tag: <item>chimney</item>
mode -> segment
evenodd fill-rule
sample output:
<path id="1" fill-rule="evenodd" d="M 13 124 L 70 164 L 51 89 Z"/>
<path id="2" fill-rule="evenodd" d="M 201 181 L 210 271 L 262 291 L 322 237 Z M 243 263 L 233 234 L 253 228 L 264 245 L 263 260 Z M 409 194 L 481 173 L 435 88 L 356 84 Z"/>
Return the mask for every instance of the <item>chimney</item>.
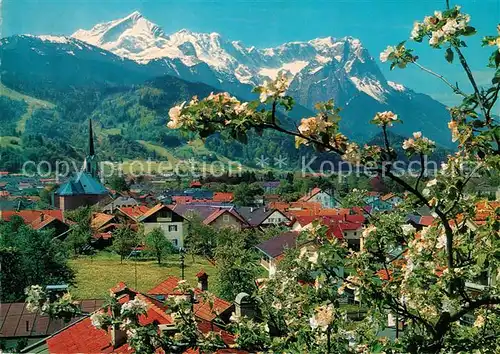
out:
<path id="1" fill-rule="evenodd" d="M 127 342 L 127 336 L 125 331 L 121 329 L 120 328 L 119 324 L 113 324 L 110 330 L 111 339 L 111 343 L 113 347 L 115 349 L 123 345 Z"/>
<path id="2" fill-rule="evenodd" d="M 198 280 L 198 288 L 202 291 L 207 291 L 208 289 L 208 275 L 205 271 L 201 270 L 196 275 L 196 276 Z"/>
<path id="3" fill-rule="evenodd" d="M 252 318 L 256 316 L 256 312 L 249 294 L 242 292 L 236 296 L 235 303 L 235 313 L 238 318 L 245 317 Z"/>
<path id="4" fill-rule="evenodd" d="M 127 342 L 127 336 L 126 331 L 122 330 L 119 325 L 115 323 L 110 327 L 109 331 L 111 339 L 111 344 L 115 349 L 123 345 Z M 117 299 L 118 299 L 127 294 L 130 300 L 134 300 L 136 294 L 127 287 L 125 283 L 119 283 L 116 289 L 112 289 L 111 291 Z M 111 309 L 113 310 L 112 317 L 117 319 L 120 315 L 120 307 Z"/>
<path id="5" fill-rule="evenodd" d="M 43 222 L 44 220 L 44 215 L 42 212 L 40 215 L 40 221 Z"/>

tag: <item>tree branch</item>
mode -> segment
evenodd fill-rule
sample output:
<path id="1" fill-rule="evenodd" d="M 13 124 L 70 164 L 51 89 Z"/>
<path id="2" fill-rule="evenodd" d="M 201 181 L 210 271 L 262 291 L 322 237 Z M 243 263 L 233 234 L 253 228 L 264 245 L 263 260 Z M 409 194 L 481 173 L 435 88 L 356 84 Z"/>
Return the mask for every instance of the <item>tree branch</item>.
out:
<path id="1" fill-rule="evenodd" d="M 460 95 L 464 97 L 465 97 L 469 96 L 461 90 L 456 86 L 452 84 L 443 76 L 427 68 L 415 61 L 412 61 L 413 64 L 425 72 L 426 72 L 438 78 L 442 81 L 454 91 L 455 93 Z"/>

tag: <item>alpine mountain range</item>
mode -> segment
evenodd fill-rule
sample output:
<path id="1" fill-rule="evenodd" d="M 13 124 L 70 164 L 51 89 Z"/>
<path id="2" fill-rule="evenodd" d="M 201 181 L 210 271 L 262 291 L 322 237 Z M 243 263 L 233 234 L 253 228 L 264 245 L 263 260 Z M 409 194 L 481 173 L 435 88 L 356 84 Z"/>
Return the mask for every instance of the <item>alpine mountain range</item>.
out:
<path id="1" fill-rule="evenodd" d="M 90 29 L 79 29 L 70 36 L 35 35 L 17 35 L 1 39 L 2 83 L 9 88 L 35 97 L 52 101 L 50 96 L 42 92 L 44 86 L 50 86 L 50 91 L 94 87 L 101 85 L 120 87 L 136 87 L 150 80 L 178 78 L 189 85 L 196 84 L 203 85 L 202 93 L 224 90 L 243 99 L 256 99 L 251 88 L 273 78 L 284 69 L 293 77 L 288 93 L 299 103 L 294 113 L 288 115 L 295 123 L 301 118 L 314 115 L 314 103 L 331 99 L 342 109 L 341 129 L 348 136 L 361 142 L 367 141 L 379 132 L 368 123 L 376 112 L 390 110 L 398 114 L 405 123 L 395 126 L 393 132 L 406 137 L 415 131 L 425 130 L 429 137 L 444 146 L 451 147 L 447 125 L 449 114 L 445 106 L 427 95 L 419 93 L 385 78 L 374 58 L 358 39 L 350 37 L 338 38 L 329 37 L 300 42 L 288 42 L 273 48 L 258 48 L 223 38 L 219 33 L 197 33 L 184 29 L 168 35 L 158 26 L 136 11 L 126 17 L 97 25 Z M 183 95 L 175 97 L 171 96 L 172 101 L 186 99 Z M 169 118 L 163 117 L 162 124 Z"/>

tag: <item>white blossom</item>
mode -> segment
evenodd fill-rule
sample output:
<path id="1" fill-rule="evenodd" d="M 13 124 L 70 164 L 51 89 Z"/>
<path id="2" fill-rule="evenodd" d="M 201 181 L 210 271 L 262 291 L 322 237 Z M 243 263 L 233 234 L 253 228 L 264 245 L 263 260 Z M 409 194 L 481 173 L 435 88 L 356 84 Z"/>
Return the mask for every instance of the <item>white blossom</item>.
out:
<path id="1" fill-rule="evenodd" d="M 309 254 L 308 260 L 310 263 L 317 264 L 318 260 L 318 252 L 314 251 L 310 256 Z"/>
<path id="2" fill-rule="evenodd" d="M 380 60 L 381 62 L 385 62 L 389 59 L 390 55 L 396 52 L 396 48 L 392 46 L 388 46 L 384 51 L 380 53 Z"/>
<path id="3" fill-rule="evenodd" d="M 478 315 L 475 320 L 474 325 L 474 327 L 479 328 L 479 327 L 483 327 L 485 323 L 485 319 L 484 316 L 480 315 Z"/>
<path id="4" fill-rule="evenodd" d="M 418 22 L 415 22 L 411 33 L 411 39 L 415 39 L 419 37 L 420 36 L 420 32 L 422 28 L 422 24 Z"/>
<path id="5" fill-rule="evenodd" d="M 126 311 L 131 311 L 137 313 L 145 312 L 146 311 L 148 307 L 147 303 L 138 297 L 133 298 L 135 299 L 129 301 L 122 305 L 120 313 L 122 314 Z"/>
<path id="6" fill-rule="evenodd" d="M 416 228 L 413 226 L 409 224 L 405 224 L 401 226 L 403 233 L 403 234 L 407 236 L 412 234 L 416 232 Z"/>
<path id="7" fill-rule="evenodd" d="M 447 238 L 445 234 L 444 233 L 438 237 L 437 241 L 436 248 L 441 249 L 445 247 L 446 247 L 447 243 Z"/>
<path id="8" fill-rule="evenodd" d="M 377 227 L 373 225 L 369 225 L 368 227 L 363 230 L 362 235 L 363 238 L 367 238 L 371 233 L 376 231 L 377 229 Z"/>
<path id="9" fill-rule="evenodd" d="M 107 316 L 105 313 L 101 312 L 94 312 L 90 317 L 91 322 L 94 327 L 98 328 L 102 328 L 107 318 Z"/>
<path id="10" fill-rule="evenodd" d="M 169 110 L 169 114 L 170 120 L 167 124 L 167 127 L 171 129 L 176 129 L 182 126 L 181 118 L 182 114 L 182 111 L 186 103 L 187 102 L 184 102 L 180 105 L 178 105 L 173 107 Z"/>
<path id="11" fill-rule="evenodd" d="M 443 39 L 445 34 L 443 30 L 440 29 L 440 30 L 433 31 L 431 37 L 429 41 L 429 44 L 435 46 L 439 44 L 442 39 Z"/>
<path id="12" fill-rule="evenodd" d="M 428 187 L 429 188 L 434 186 L 437 185 L 437 179 L 433 179 L 429 181 L 428 181 L 426 185 L 426 187 Z"/>
<path id="13" fill-rule="evenodd" d="M 332 322 L 334 314 L 334 308 L 332 304 L 324 306 L 320 306 L 315 309 L 315 313 L 309 320 L 310 327 L 313 329 L 320 329 L 324 332 Z"/>
<path id="14" fill-rule="evenodd" d="M 239 316 L 238 316 L 234 311 L 231 315 L 229 320 L 232 322 L 239 323 L 241 321 L 241 317 Z"/>

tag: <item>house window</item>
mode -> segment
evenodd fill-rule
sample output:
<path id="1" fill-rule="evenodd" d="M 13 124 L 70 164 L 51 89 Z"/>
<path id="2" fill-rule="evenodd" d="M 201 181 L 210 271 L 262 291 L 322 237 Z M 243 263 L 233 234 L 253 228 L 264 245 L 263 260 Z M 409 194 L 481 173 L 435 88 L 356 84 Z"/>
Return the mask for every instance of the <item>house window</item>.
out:
<path id="1" fill-rule="evenodd" d="M 224 214 L 223 216 L 223 220 L 224 222 L 228 222 L 229 220 L 229 215 L 228 214 Z"/>
<path id="2" fill-rule="evenodd" d="M 172 239 L 171 241 L 173 245 L 177 247 L 178 245 L 178 240 L 176 239 Z"/>
<path id="3" fill-rule="evenodd" d="M 171 232 L 176 232 L 177 230 L 177 225 L 169 225 L 168 227 L 168 231 Z"/>

